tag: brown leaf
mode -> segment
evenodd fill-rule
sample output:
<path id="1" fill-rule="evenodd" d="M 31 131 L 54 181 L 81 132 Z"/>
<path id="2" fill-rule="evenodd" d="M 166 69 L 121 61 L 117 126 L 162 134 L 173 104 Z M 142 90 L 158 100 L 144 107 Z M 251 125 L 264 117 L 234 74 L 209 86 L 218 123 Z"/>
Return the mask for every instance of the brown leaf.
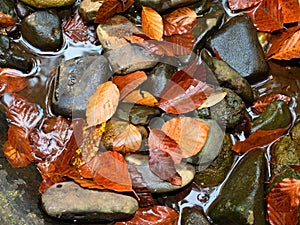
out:
<path id="1" fill-rule="evenodd" d="M 228 0 L 229 8 L 234 11 L 239 10 L 243 10 L 257 6 L 262 0 Z"/>
<path id="2" fill-rule="evenodd" d="M 194 10 L 191 9 L 187 7 L 182 7 L 184 8 L 180 8 L 165 16 L 163 21 L 164 23 L 164 34 L 165 36 L 169 36 L 177 34 L 182 34 L 186 33 L 192 29 L 197 23 L 197 15 Z"/>
<path id="3" fill-rule="evenodd" d="M 151 8 L 147 7 L 143 7 L 142 12 L 142 28 L 145 33 L 150 37 L 153 39 L 157 40 L 161 40 L 163 35 L 163 22 L 162 18 L 159 13 L 158 13 L 154 10 Z"/>
<path id="4" fill-rule="evenodd" d="M 271 143 L 283 135 L 287 130 L 287 128 L 277 128 L 279 129 L 271 130 L 257 130 L 246 139 L 243 141 L 238 142 L 233 145 L 232 150 L 238 153 L 248 152 L 252 149 L 265 146 Z"/>
<path id="5" fill-rule="evenodd" d="M 300 180 L 292 178 L 285 178 L 275 184 L 270 193 L 266 196 L 267 203 L 268 219 L 271 225 L 286 225 L 284 224 L 294 225 L 298 224 L 298 217 L 299 213 L 298 211 L 300 195 Z"/>
<path id="6" fill-rule="evenodd" d="M 120 13 L 126 11 L 134 2 L 134 0 L 104 0 L 102 4 L 99 8 L 94 21 L 96 23 L 102 23 L 106 21 L 108 19 L 112 17 L 117 13 Z"/>
<path id="7" fill-rule="evenodd" d="M 168 136 L 162 131 L 158 129 L 151 129 L 148 140 L 148 144 L 149 148 L 154 149 L 159 149 L 159 150 L 167 152 L 172 158 L 175 164 L 179 164 L 181 162 L 182 158 L 182 154 L 178 144 L 173 139 Z"/>
<path id="8" fill-rule="evenodd" d="M 300 21 L 300 4 L 298 0 L 279 0 L 279 3 L 282 8 L 283 18 L 284 23 L 292 23 Z"/>
<path id="9" fill-rule="evenodd" d="M 165 36 L 164 39 L 166 41 L 172 43 L 172 45 L 171 45 L 173 49 L 174 55 L 186 55 L 190 54 L 193 48 L 195 39 L 193 34 L 190 31 L 180 35 Z"/>
<path id="10" fill-rule="evenodd" d="M 90 97 L 87 105 L 86 114 L 87 122 L 89 127 L 97 125 L 107 121 L 109 119 L 110 119 L 115 112 L 119 102 L 120 93 L 116 85 L 110 81 L 108 81 L 98 86 L 96 92 Z"/>
<path id="11" fill-rule="evenodd" d="M 137 127 L 129 123 L 128 122 L 126 128 L 125 126 L 121 133 L 117 135 L 113 141 L 113 150 L 124 154 L 129 153 L 133 153 L 139 150 L 140 147 L 142 143 L 142 137 Z"/>
<path id="12" fill-rule="evenodd" d="M 115 225 L 176 225 L 178 221 L 179 216 L 177 212 L 174 210 L 166 206 L 162 206 L 156 205 L 158 206 L 154 206 L 146 208 L 139 208 L 132 219 L 128 221 L 122 222 L 116 222 Z"/>
<path id="13" fill-rule="evenodd" d="M 159 150 L 157 149 L 150 149 L 149 160 L 149 165 L 150 169 L 152 172 L 163 180 L 170 182 L 171 184 L 181 186 L 182 184 L 182 178 L 178 172 L 176 170 L 173 159 L 172 158 L 168 152 Z"/>
<path id="14" fill-rule="evenodd" d="M 196 79 L 189 79 L 174 83 L 173 81 L 169 81 L 165 88 L 163 90 L 160 95 L 159 106 L 161 109 L 168 113 L 178 114 L 190 112 L 198 108 L 207 98 L 211 94 L 213 90 L 210 86 Z"/>
<path id="15" fill-rule="evenodd" d="M 163 125 L 162 130 L 167 135 L 178 143 L 181 150 L 183 158 L 190 157 L 197 154 L 202 149 L 206 142 L 208 135 L 209 127 L 203 122 L 199 120 L 193 118 L 187 117 L 180 117 L 178 118 L 174 118 L 168 121 Z"/>
<path id="16" fill-rule="evenodd" d="M 0 27 L 4 27 L 5 28 L 10 26 L 14 26 L 16 23 L 16 22 L 13 18 L 13 17 L 9 15 L 2 12 L 0 12 Z"/>
<path id="17" fill-rule="evenodd" d="M 17 70 L 8 68 L 0 68 L 0 96 L 4 94 L 5 93 L 9 93 L 18 92 L 26 88 L 27 86 L 27 81 L 23 73 Z"/>
<path id="18" fill-rule="evenodd" d="M 142 90 L 138 89 L 140 90 L 135 90 L 128 95 L 124 98 L 123 102 L 130 103 L 131 103 L 148 106 L 151 107 L 156 107 L 158 104 L 158 102 L 156 98 L 150 93 L 146 91 Z"/>
<path id="19" fill-rule="evenodd" d="M 146 80 L 147 80 L 147 76 L 145 72 L 143 71 L 138 71 L 122 76 L 113 76 L 112 79 L 113 83 L 116 84 L 120 92 L 120 100 L 121 100 L 125 97 L 132 91 L 138 87 L 140 85 Z"/>
<path id="20" fill-rule="evenodd" d="M 288 104 L 290 102 L 291 98 L 288 96 L 282 94 L 278 94 L 273 93 L 269 94 L 268 94 L 261 97 L 255 101 L 251 108 L 252 108 L 256 111 L 260 113 L 262 113 L 269 104 L 274 101 L 278 100 L 282 100 L 286 102 Z"/>

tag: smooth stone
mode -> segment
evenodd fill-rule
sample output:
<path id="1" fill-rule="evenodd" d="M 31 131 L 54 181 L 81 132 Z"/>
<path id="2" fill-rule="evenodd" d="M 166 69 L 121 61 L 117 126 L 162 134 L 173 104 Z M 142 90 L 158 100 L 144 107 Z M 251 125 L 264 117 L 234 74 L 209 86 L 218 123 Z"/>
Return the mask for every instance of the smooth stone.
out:
<path id="1" fill-rule="evenodd" d="M 202 209 L 198 206 L 195 206 L 191 207 L 187 207 L 183 208 L 181 215 L 181 225 L 210 225 L 209 221 L 207 219 L 204 215 L 204 213 Z"/>
<path id="2" fill-rule="evenodd" d="M 96 1 L 92 0 L 83 0 L 80 4 L 79 8 L 78 9 L 79 14 L 81 15 L 86 22 L 92 22 L 95 20 L 99 7 L 103 4 L 103 0 Z"/>
<path id="3" fill-rule="evenodd" d="M 181 186 L 173 185 L 170 183 L 159 178 L 159 177 L 152 173 L 149 167 L 148 155 L 136 154 L 130 154 L 132 155 L 127 155 L 125 158 L 128 164 L 131 164 L 135 166 L 137 170 L 141 173 L 145 182 L 151 193 L 165 193 L 174 191 L 182 188 L 189 184 L 193 179 L 195 174 L 195 170 L 193 166 L 189 164 L 185 163 L 183 163 L 176 165 L 176 169 L 179 174 L 181 175 L 182 179 L 182 184 Z"/>
<path id="4" fill-rule="evenodd" d="M 215 49 L 221 58 L 226 62 L 242 76 L 248 80 L 251 84 L 266 79 L 268 75 L 268 66 L 266 62 L 262 48 L 258 40 L 257 33 L 255 28 L 250 18 L 247 15 L 243 14 L 238 16 L 233 17 L 220 28 L 220 30 L 210 37 L 207 42 L 207 46 L 213 53 Z"/>
<path id="5" fill-rule="evenodd" d="M 163 12 L 168 10 L 180 7 L 184 7 L 185 6 L 190 5 L 199 1 L 200 0 L 135 0 L 135 6 L 139 9 L 141 10 L 141 7 L 144 6 L 152 8 L 157 11 L 159 12 Z"/>
<path id="6" fill-rule="evenodd" d="M 114 72 L 114 73 L 121 74 L 128 74 L 132 72 L 140 70 L 149 69 L 155 66 L 159 61 L 160 57 L 156 55 L 154 55 L 148 52 L 142 47 L 135 45 L 131 44 L 127 44 L 115 49 L 111 50 L 105 53 L 105 55 L 110 63 L 111 66 Z"/>
<path id="7" fill-rule="evenodd" d="M 77 0 L 20 0 L 23 2 L 31 6 L 38 8 L 44 8 L 61 7 L 71 5 Z"/>
<path id="8" fill-rule="evenodd" d="M 100 42 L 104 49 L 109 50 L 115 49 L 124 45 L 128 44 L 128 42 L 124 37 L 133 35 L 135 33 L 142 33 L 142 32 L 136 25 L 131 22 L 125 17 L 120 15 L 117 15 L 109 19 L 104 23 L 98 25 L 96 30 L 98 38 Z"/>
<path id="9" fill-rule="evenodd" d="M 218 198 L 213 203 L 208 212 L 209 217 L 213 220 L 214 223 L 221 225 L 231 225 L 236 224 L 251 225 L 255 224 L 260 225 L 266 224 L 265 209 L 264 189 L 266 160 L 264 156 L 264 151 L 261 149 L 257 149 L 249 152 L 241 159 L 235 167 L 222 188 Z"/>
<path id="10" fill-rule="evenodd" d="M 86 222 L 96 222 L 120 220 L 126 219 L 134 215 L 138 208 L 138 202 L 132 197 L 108 191 L 100 191 L 88 189 L 85 189 L 73 182 L 63 182 L 55 184 L 48 189 L 41 197 L 42 207 L 49 216 L 61 219 Z"/>
<path id="11" fill-rule="evenodd" d="M 58 16 L 54 13 L 46 11 L 36 11 L 28 16 L 22 20 L 21 27 L 21 32 L 24 39 L 29 43 L 35 47 L 41 50 L 46 51 L 56 51 L 61 48 L 63 41 L 63 37 L 62 33 L 61 22 Z"/>
<path id="12" fill-rule="evenodd" d="M 17 2 L 15 5 L 15 9 L 18 16 L 19 17 L 22 19 L 23 19 L 29 15 L 30 13 L 30 11 L 28 7 L 22 2 Z"/>
<path id="13" fill-rule="evenodd" d="M 108 62 L 104 56 L 96 55 L 86 55 L 88 56 L 74 58 L 63 62 L 59 65 L 56 72 L 55 79 L 53 86 L 54 88 L 51 107 L 54 113 L 59 115 L 63 115 L 69 117 L 84 117 L 86 108 L 88 101 L 89 97 L 93 95 L 99 85 L 107 81 L 112 75 Z"/>

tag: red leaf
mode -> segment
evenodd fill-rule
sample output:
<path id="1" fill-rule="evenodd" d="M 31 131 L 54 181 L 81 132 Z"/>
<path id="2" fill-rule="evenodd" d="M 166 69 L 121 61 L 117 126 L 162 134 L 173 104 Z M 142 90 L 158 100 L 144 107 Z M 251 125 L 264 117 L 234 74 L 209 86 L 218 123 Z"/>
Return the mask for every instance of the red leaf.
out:
<path id="1" fill-rule="evenodd" d="M 177 225 L 179 216 L 177 212 L 174 210 L 166 206 L 151 206 L 153 207 L 145 208 L 139 208 L 132 219 L 128 221 L 124 222 L 116 222 L 115 225 Z"/>
<path id="2" fill-rule="evenodd" d="M 278 94 L 272 93 L 270 94 L 268 94 L 261 97 L 253 104 L 252 108 L 256 110 L 257 112 L 262 113 L 269 104 L 274 101 L 278 100 L 282 100 L 286 102 L 288 104 L 290 102 L 291 98 L 288 96 L 282 94 Z"/>
<path id="3" fill-rule="evenodd" d="M 161 40 L 161 39 L 163 35 L 163 22 L 162 18 L 154 9 L 147 7 L 143 7 L 142 12 L 142 28 L 145 33 L 150 37 L 153 39 L 157 40 Z"/>
<path id="4" fill-rule="evenodd" d="M 163 110 L 168 113 L 178 114 L 190 112 L 198 108 L 211 93 L 212 93 L 213 89 L 205 83 L 202 82 L 196 79 L 186 79 L 188 80 L 181 81 L 177 83 L 170 81 L 169 82 L 162 92 L 160 96 L 159 107 Z"/>
<path id="5" fill-rule="evenodd" d="M 252 149 L 265 146 L 271 143 L 283 135 L 287 130 L 287 128 L 278 128 L 280 129 L 270 130 L 257 130 L 246 139 L 243 141 L 235 143 L 233 147 L 232 146 L 232 150 L 238 153 L 241 153 L 249 151 Z"/>
<path id="6" fill-rule="evenodd" d="M 173 159 L 172 158 L 167 152 L 156 149 L 150 149 L 149 160 L 149 166 L 152 172 L 163 180 L 165 180 L 171 183 L 171 184 L 181 186 L 182 184 L 182 178 L 176 170 Z"/>
<path id="7" fill-rule="evenodd" d="M 228 0 L 229 8 L 234 11 L 237 10 L 242 10 L 254 7 L 258 5 L 262 0 Z"/>
<path id="8" fill-rule="evenodd" d="M 298 224 L 298 214 L 299 216 L 298 210 L 300 195 L 300 180 L 292 178 L 286 178 L 276 183 L 269 194 L 266 197 L 268 205 L 267 206 L 268 215 L 268 219 L 271 225 L 284 225 L 288 224 L 290 225 L 294 225 Z"/>
<path id="9" fill-rule="evenodd" d="M 5 28 L 10 26 L 14 26 L 16 23 L 16 22 L 13 18 L 13 17 L 9 15 L 2 12 L 0 12 L 0 27 L 4 27 Z"/>
<path id="10" fill-rule="evenodd" d="M 197 23 L 197 15 L 194 10 L 191 9 L 187 7 L 183 7 L 178 9 L 167 15 L 165 16 L 163 21 L 164 23 L 164 35 L 169 36 L 176 34 L 182 34 L 187 32 L 191 30 Z"/>
<path id="11" fill-rule="evenodd" d="M 173 139 L 166 135 L 163 131 L 156 129 L 152 129 L 150 132 L 148 140 L 148 144 L 149 148 L 156 149 L 167 152 L 172 158 L 175 164 L 179 164 L 181 162 L 182 158 L 182 154 L 180 149 L 178 145 Z"/>
<path id="12" fill-rule="evenodd" d="M 0 96 L 4 94 L 5 93 L 9 93 L 18 92 L 26 88 L 27 86 L 27 81 L 23 73 L 17 70 L 8 68 L 0 68 Z"/>
<path id="13" fill-rule="evenodd" d="M 190 54 L 193 48 L 195 39 L 193 34 L 190 31 L 180 35 L 165 36 L 164 39 L 166 41 L 172 43 L 172 47 L 173 49 L 174 55 L 186 55 Z"/>

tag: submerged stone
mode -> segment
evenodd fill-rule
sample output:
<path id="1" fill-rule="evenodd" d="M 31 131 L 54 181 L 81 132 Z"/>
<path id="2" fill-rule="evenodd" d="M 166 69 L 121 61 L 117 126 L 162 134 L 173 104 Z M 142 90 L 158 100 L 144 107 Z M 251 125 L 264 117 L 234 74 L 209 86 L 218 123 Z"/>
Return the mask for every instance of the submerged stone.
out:
<path id="1" fill-rule="evenodd" d="M 204 215 L 203 211 L 200 207 L 194 206 L 192 207 L 187 207 L 183 208 L 181 216 L 181 225 L 210 225 L 209 221 L 207 219 Z"/>

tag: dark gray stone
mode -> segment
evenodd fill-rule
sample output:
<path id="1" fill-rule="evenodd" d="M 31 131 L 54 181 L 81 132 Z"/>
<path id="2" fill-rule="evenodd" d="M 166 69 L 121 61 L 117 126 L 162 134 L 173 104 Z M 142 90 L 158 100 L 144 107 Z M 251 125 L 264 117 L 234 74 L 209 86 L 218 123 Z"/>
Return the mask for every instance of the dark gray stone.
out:
<path id="1" fill-rule="evenodd" d="M 79 57 L 63 62 L 59 65 L 56 74 L 54 84 L 54 88 L 51 107 L 54 113 L 62 115 L 69 117 L 84 117 L 87 104 L 89 97 L 93 95 L 99 85 L 105 82 L 110 78 L 112 74 L 110 70 L 108 62 L 104 56 L 94 55 L 88 55 L 90 56 Z"/>
<path id="2" fill-rule="evenodd" d="M 221 58 L 240 74 L 244 77 L 251 83 L 252 83 L 264 80 L 268 75 L 268 66 L 265 60 L 264 54 L 261 46 L 258 40 L 256 30 L 250 18 L 246 15 L 240 15 L 232 18 L 222 26 L 218 32 L 211 36 L 207 43 L 207 47 L 213 52 L 213 50 L 217 50 Z"/>
<path id="3" fill-rule="evenodd" d="M 21 27 L 21 32 L 24 39 L 29 43 L 35 47 L 43 51 L 55 51 L 61 48 L 63 41 L 61 22 L 58 16 L 54 13 L 46 11 L 36 11 L 22 20 Z"/>
<path id="4" fill-rule="evenodd" d="M 210 225 L 209 221 L 207 219 L 204 215 L 204 213 L 202 209 L 198 206 L 195 206 L 191 207 L 187 207 L 183 208 L 181 218 L 181 225 Z"/>

